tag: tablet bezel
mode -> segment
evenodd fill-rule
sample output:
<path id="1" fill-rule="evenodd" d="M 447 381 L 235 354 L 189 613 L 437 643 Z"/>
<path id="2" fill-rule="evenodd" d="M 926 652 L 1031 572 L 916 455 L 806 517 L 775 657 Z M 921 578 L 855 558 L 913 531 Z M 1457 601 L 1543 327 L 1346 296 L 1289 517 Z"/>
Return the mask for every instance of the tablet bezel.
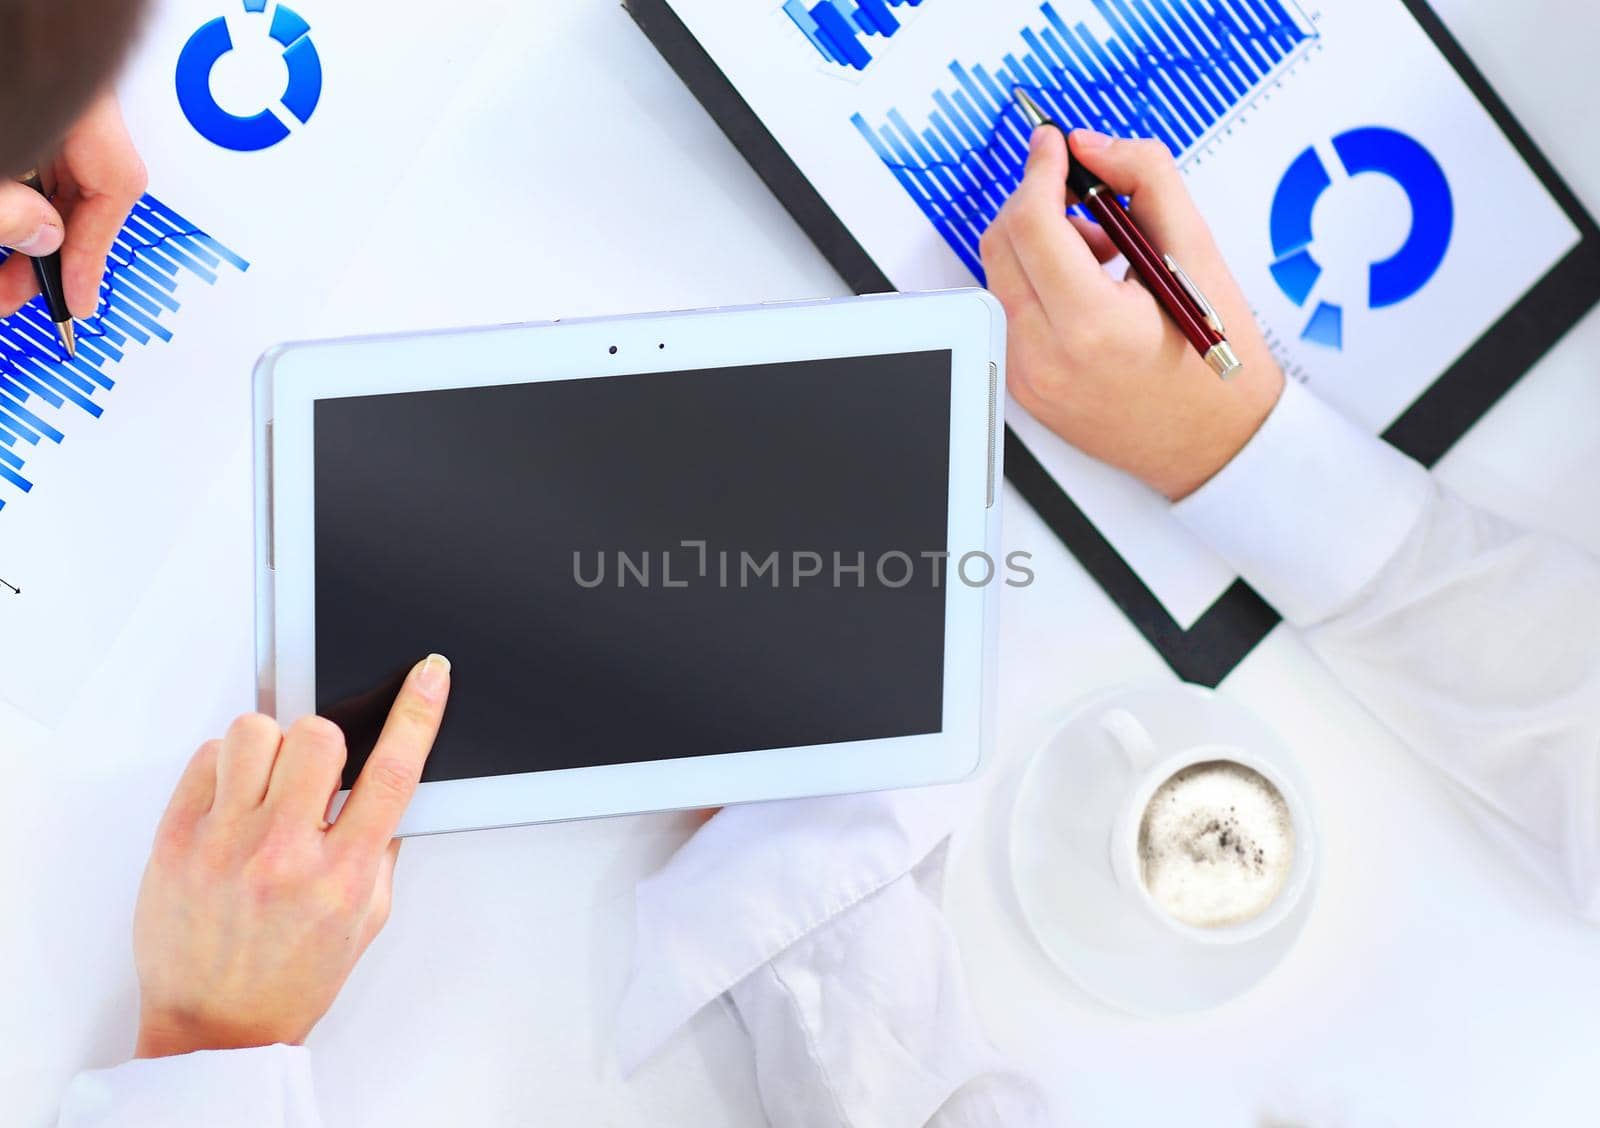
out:
<path id="1" fill-rule="evenodd" d="M 1001 444 L 997 440 L 999 389 L 1004 388 L 1004 316 L 997 302 L 981 289 L 879 296 L 291 344 L 270 350 L 257 365 L 255 381 L 258 707 L 285 724 L 315 708 L 315 568 L 313 526 L 313 412 L 317 399 L 940 350 L 952 353 L 950 460 L 946 547 L 952 556 L 946 591 L 943 731 L 926 735 L 422 783 L 399 830 L 404 835 L 956 782 L 975 773 L 988 754 L 992 733 L 998 593 L 1006 575 L 1000 547 Z M 980 550 L 996 565 L 993 581 L 973 588 L 956 576 L 956 558 Z"/>

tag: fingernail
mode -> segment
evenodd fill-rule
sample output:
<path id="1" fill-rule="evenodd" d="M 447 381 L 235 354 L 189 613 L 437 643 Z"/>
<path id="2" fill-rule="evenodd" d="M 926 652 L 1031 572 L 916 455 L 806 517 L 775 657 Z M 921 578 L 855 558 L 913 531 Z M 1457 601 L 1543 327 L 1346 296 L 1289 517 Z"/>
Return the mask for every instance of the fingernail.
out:
<path id="1" fill-rule="evenodd" d="M 13 250 L 30 257 L 38 257 L 56 252 L 62 245 L 64 234 L 61 228 L 49 223 L 43 223 L 33 234 L 26 239 L 13 244 Z"/>
<path id="2" fill-rule="evenodd" d="M 1034 129 L 1030 137 L 1029 146 L 1031 154 L 1037 153 L 1043 145 L 1046 131 L 1049 127 L 1048 125 L 1042 125 Z"/>
<path id="3" fill-rule="evenodd" d="M 441 654 L 434 653 L 429 655 L 413 669 L 414 687 L 425 696 L 433 697 L 442 692 L 447 685 L 451 669 L 451 662 Z"/>
<path id="4" fill-rule="evenodd" d="M 1077 131 L 1075 137 L 1078 147 L 1083 150 L 1094 151 L 1105 149 L 1111 145 L 1114 139 L 1110 136 L 1093 130 L 1083 129 Z"/>

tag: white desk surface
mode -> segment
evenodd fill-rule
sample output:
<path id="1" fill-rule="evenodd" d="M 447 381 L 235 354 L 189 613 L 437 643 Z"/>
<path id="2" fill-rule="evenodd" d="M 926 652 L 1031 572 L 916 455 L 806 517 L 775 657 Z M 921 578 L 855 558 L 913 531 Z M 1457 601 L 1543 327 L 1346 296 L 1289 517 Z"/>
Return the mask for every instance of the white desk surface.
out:
<path id="1" fill-rule="evenodd" d="M 1257 991 L 1211 1014 L 1168 1023 L 1134 1020 L 1099 1008 L 1055 973 L 1021 930 L 1001 863 L 1002 824 L 1021 764 L 1076 699 L 1098 687 L 1164 675 L 1162 664 L 1028 508 L 1008 489 L 1007 548 L 1032 551 L 1039 582 L 1007 593 L 1002 638 L 1001 750 L 972 829 L 957 844 L 947 902 L 980 1011 L 1000 1045 L 1047 1078 L 1080 1124 L 1258 1125 L 1279 1094 L 1301 1092 L 1326 1106 L 1384 1110 L 1399 1125 L 1569 1124 L 1593 1120 L 1593 1069 L 1600 1056 L 1600 935 L 1576 924 L 1494 855 L 1409 754 L 1339 689 L 1293 635 L 1279 629 L 1222 687 L 1283 731 L 1308 770 L 1327 841 L 1322 891 L 1302 942 Z M 393 918 L 310 1043 L 330 1125 L 761 1124 L 749 1051 L 729 1018 L 708 1012 L 631 1082 L 619 1078 L 610 1040 L 631 946 L 631 889 L 690 833 L 684 817 L 664 815 L 413 840 L 402 854 Z M 252 702 L 247 427 L 238 418 L 239 451 L 65 722 L 53 733 L 0 712 L 0 1122 L 50 1124 L 61 1088 L 74 1070 L 120 1062 L 131 1049 L 137 996 L 128 940 L 135 891 L 153 824 L 184 758 Z M 505 186 L 507 205 L 522 195 L 512 235 L 551 264 L 520 293 L 490 295 L 485 321 L 843 293 L 841 284 L 614 2 L 544 0 L 540 41 L 529 43 L 526 81 L 485 98 L 485 124 L 536 130 L 551 159 L 544 182 Z M 1442 478 L 1481 502 L 1600 547 L 1600 318 L 1591 315 L 1443 463 Z M 1593 144 L 1600 9 L 1581 0 L 1439 0 L 1439 10 L 1593 213 L 1600 212 L 1600 149 Z M 634 274 L 590 268 L 600 246 L 634 264 Z M 579 107 L 578 90 L 592 112 L 548 114 L 527 107 Z M 426 294 L 405 314 L 427 324 Z"/>

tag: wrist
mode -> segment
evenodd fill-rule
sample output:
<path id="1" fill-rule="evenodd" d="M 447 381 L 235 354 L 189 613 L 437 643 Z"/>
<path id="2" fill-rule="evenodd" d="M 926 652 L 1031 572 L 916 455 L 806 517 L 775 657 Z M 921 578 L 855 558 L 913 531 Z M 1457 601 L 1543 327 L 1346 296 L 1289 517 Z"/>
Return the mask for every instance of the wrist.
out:
<path id="1" fill-rule="evenodd" d="M 1211 416 L 1206 427 L 1196 429 L 1182 457 L 1175 460 L 1146 482 L 1176 504 L 1201 488 L 1225 467 L 1249 444 L 1275 407 L 1282 393 L 1285 379 L 1280 369 L 1274 365 L 1258 374 L 1247 372 L 1219 389 L 1222 394 L 1215 403 L 1203 409 Z"/>
<path id="2" fill-rule="evenodd" d="M 268 1031 L 207 1020 L 194 1016 L 145 1012 L 141 1016 L 134 1057 L 139 1059 L 175 1056 L 206 1050 L 221 1050 L 253 1048 L 281 1043 L 296 1043 L 300 1040 L 280 1036 Z"/>

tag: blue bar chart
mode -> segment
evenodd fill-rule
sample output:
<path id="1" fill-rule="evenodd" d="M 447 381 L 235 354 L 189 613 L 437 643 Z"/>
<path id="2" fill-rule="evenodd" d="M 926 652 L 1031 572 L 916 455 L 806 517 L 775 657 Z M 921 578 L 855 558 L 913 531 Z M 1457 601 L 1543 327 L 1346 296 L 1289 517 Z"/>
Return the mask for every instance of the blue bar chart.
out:
<path id="1" fill-rule="evenodd" d="M 136 205 L 113 246 L 96 316 L 78 323 L 76 358 L 64 359 L 54 326 L 37 298 L 11 317 L 0 319 L 0 508 L 33 490 L 35 483 L 28 471 L 27 451 L 43 442 L 61 444 L 74 426 L 104 415 L 103 396 L 115 386 L 111 374 L 130 349 L 174 337 L 162 320 L 181 309 L 176 295 L 182 282 L 193 277 L 214 285 L 225 267 L 244 272 L 250 264 L 154 197 L 146 194 Z"/>
<path id="2" fill-rule="evenodd" d="M 886 40 L 900 30 L 902 23 L 891 9 L 919 6 L 923 0 L 822 0 L 809 4 L 802 0 L 786 0 L 783 10 L 826 61 L 857 70 L 864 70 L 874 58 L 873 51 L 864 40 L 874 37 Z"/>
<path id="3" fill-rule="evenodd" d="M 1110 33 L 1097 32 L 1082 21 L 1068 25 L 1051 2 L 1041 5 L 1042 26 L 1021 30 L 1022 50 L 1008 52 L 996 67 L 950 62 L 951 86 L 932 92 L 932 107 L 919 129 L 897 108 L 875 125 L 856 113 L 852 123 L 966 266 L 981 280 L 978 239 L 1022 176 L 1030 132 L 1013 102 L 1012 90 L 1021 85 L 1065 128 L 1090 128 L 1122 137 L 1156 137 L 1180 157 L 1240 110 L 1270 76 L 1317 39 L 1315 27 L 1291 0 L 1090 0 Z"/>

